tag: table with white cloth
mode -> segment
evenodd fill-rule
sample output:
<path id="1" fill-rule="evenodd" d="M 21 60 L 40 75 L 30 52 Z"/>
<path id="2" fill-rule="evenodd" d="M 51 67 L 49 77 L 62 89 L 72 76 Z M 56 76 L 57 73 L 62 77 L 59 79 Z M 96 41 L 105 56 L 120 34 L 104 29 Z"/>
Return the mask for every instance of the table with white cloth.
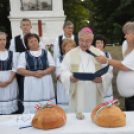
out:
<path id="1" fill-rule="evenodd" d="M 76 114 L 73 113 L 67 114 L 67 121 L 65 125 L 59 128 L 46 130 L 38 129 L 31 127 L 26 128 L 22 129 L 19 129 L 19 127 L 7 126 L 1 124 L 4 122 L 10 120 L 15 117 L 19 116 L 17 115 L 0 115 L 0 134 L 134 134 L 134 112 L 125 112 L 126 114 L 126 125 L 124 127 L 110 128 L 105 128 L 97 126 L 95 123 L 93 123 L 90 116 L 91 116 L 91 113 L 83 113 L 85 116 L 84 120 L 79 120 L 76 118 Z"/>

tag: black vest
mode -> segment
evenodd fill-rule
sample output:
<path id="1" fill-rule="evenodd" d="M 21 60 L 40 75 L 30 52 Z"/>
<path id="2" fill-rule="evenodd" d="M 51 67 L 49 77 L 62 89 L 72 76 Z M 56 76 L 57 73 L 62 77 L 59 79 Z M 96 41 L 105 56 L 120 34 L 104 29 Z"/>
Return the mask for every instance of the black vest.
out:
<path id="1" fill-rule="evenodd" d="M 59 47 L 61 55 L 63 55 L 62 48 L 63 38 L 62 40 L 63 36 L 62 34 L 60 37 L 59 35 Z M 77 47 L 78 45 L 78 39 L 75 35 L 74 38 L 74 40 L 76 44 Z"/>
<path id="2" fill-rule="evenodd" d="M 20 37 L 20 35 L 19 35 L 15 37 L 15 46 L 16 52 L 25 52 L 27 50 L 24 46 L 22 41 Z"/>
<path id="3" fill-rule="evenodd" d="M 48 68 L 49 67 L 48 63 L 47 52 L 46 50 L 42 49 L 42 53 L 41 56 L 37 57 L 31 55 L 30 53 L 31 52 L 27 50 L 25 53 L 26 63 L 26 69 L 32 71 L 44 70 Z"/>
<path id="4" fill-rule="evenodd" d="M 8 52 L 8 56 L 6 60 L 0 60 L 0 71 L 3 71 L 12 70 L 13 62 L 13 52 L 9 50 Z"/>

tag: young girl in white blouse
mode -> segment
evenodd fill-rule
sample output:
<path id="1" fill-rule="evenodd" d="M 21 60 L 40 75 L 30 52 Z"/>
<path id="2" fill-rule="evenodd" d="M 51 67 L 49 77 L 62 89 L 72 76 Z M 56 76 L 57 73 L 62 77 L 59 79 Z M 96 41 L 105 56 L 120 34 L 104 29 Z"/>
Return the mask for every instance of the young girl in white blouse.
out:
<path id="1" fill-rule="evenodd" d="M 62 109 L 63 107 L 63 109 L 67 114 L 69 111 L 69 100 L 67 95 L 61 82 L 60 77 L 60 67 L 63 59 L 68 52 L 76 46 L 76 44 L 74 40 L 70 39 L 65 39 L 63 40 L 62 49 L 63 55 L 62 55 L 58 58 L 57 59 L 56 68 L 57 84 L 57 105 L 59 105 Z"/>
<path id="2" fill-rule="evenodd" d="M 19 95 L 19 99 L 21 106 L 21 113 L 30 114 L 35 114 L 36 110 L 35 108 L 34 108 L 37 102 L 39 102 L 44 105 L 47 101 L 52 101 L 54 105 L 55 103 L 55 94 L 51 74 L 55 69 L 55 65 L 52 57 L 49 51 L 44 50 L 39 48 L 39 39 L 38 35 L 30 33 L 29 33 L 24 37 L 25 45 L 27 46 L 28 50 L 20 54 L 19 60 L 18 63 L 18 72 L 21 76 L 22 75 L 20 82 L 20 90 L 21 94 Z"/>
<path id="3" fill-rule="evenodd" d="M 4 32 L 0 32 L 0 114 L 10 114 L 16 112 L 18 110 L 17 103 L 18 91 L 18 87 L 17 82 L 15 76 L 17 69 L 17 54 L 12 52 L 13 51 L 9 51 L 5 48 L 6 46 L 6 34 Z"/>

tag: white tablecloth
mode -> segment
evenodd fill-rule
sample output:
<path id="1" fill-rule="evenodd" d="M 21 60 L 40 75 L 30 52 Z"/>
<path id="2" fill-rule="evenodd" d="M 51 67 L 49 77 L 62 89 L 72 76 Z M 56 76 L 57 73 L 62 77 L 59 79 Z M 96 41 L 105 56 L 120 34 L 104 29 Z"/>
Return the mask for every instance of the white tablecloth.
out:
<path id="1" fill-rule="evenodd" d="M 49 130 L 43 130 L 30 127 L 28 128 L 23 129 L 19 129 L 19 127 L 9 127 L 1 125 L 0 126 L 0 134 L 134 134 L 134 112 L 125 112 L 126 114 L 126 126 L 122 127 L 114 128 L 103 128 L 98 126 L 91 121 L 90 113 L 84 113 L 85 117 L 85 119 L 83 120 L 79 120 L 77 119 L 75 114 L 67 114 L 67 121 L 65 125 L 63 127 Z M 19 115 L 0 115 L 0 123 L 11 119 L 18 116 Z"/>

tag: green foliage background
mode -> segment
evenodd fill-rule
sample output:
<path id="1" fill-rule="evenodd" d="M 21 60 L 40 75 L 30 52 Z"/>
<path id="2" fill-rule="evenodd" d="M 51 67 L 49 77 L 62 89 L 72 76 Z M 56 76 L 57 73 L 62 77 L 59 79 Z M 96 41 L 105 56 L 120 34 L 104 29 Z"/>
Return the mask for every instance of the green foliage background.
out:
<path id="1" fill-rule="evenodd" d="M 96 36 L 96 34 L 101 34 L 105 36 L 108 40 L 108 43 L 114 43 L 118 42 L 121 43 L 124 39 L 124 35 L 122 31 L 122 26 L 128 21 L 134 21 L 134 0 L 82 0 L 63 0 L 63 6 L 66 17 L 66 20 L 71 20 L 74 24 L 75 28 L 74 30 L 74 34 L 77 35 L 78 31 L 82 28 L 87 26 L 91 28 Z M 8 39 L 11 39 L 11 31 L 9 19 L 7 18 L 9 14 L 10 8 L 9 4 L 9 0 L 0 0 L 0 31 L 5 31 L 8 35 Z M 87 23 L 88 20 L 91 23 Z"/>
<path id="2" fill-rule="evenodd" d="M 121 44 L 124 39 L 124 35 L 122 31 L 122 28 L 125 23 L 129 21 L 134 21 L 134 10 L 133 8 L 134 4 L 134 0 L 85 0 L 84 6 L 90 10 L 90 19 L 89 17 L 90 22 L 89 26 L 92 27 L 92 28 L 96 35 L 97 34 L 102 34 L 106 37 L 107 37 L 109 43 L 119 42 Z"/>
<path id="3" fill-rule="evenodd" d="M 8 33 L 7 34 L 7 44 L 9 44 L 9 40 L 11 39 L 11 31 L 10 22 L 8 18 L 7 18 L 9 15 L 10 8 L 9 4 L 9 0 L 0 0 L 0 31 Z"/>
<path id="4" fill-rule="evenodd" d="M 81 28 L 82 29 L 84 27 L 88 26 L 88 24 L 86 20 L 88 20 L 89 16 L 90 16 L 89 13 L 88 9 L 85 8 L 81 0 L 63 0 L 63 8 L 66 16 L 66 20 L 69 20 L 73 22 L 74 24 L 74 34 L 77 35 Z"/>
<path id="5" fill-rule="evenodd" d="M 97 34 L 101 34 L 105 36 L 108 40 L 108 43 L 113 43 L 117 42 L 122 43 L 122 42 L 124 39 L 124 35 L 122 31 L 122 28 L 124 24 L 128 21 L 134 21 L 134 0 L 84 0 L 83 2 L 80 0 L 64 0 L 64 9 L 66 16 L 67 14 L 67 19 L 69 19 L 74 22 L 75 26 L 75 33 L 77 33 L 81 28 L 85 26 L 89 26 L 94 32 L 95 36 Z M 87 19 L 91 22 L 88 24 L 82 21 Z"/>

